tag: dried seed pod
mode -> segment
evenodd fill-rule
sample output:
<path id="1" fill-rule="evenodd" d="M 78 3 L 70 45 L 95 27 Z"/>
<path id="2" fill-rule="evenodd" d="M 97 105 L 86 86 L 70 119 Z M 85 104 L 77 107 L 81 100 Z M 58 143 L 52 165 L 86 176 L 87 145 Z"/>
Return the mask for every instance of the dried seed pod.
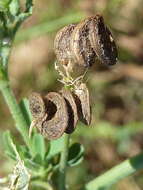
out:
<path id="1" fill-rule="evenodd" d="M 98 15 L 88 18 L 89 22 L 88 21 L 89 32 L 90 30 L 89 38 L 91 45 L 91 46 L 95 52 L 101 62 L 106 64 L 108 65 L 112 65 L 116 64 L 117 60 L 117 56 L 118 56 L 117 52 L 117 48 L 115 42 L 111 33 L 108 27 L 105 25 L 103 17 L 99 15 Z"/>
<path id="2" fill-rule="evenodd" d="M 46 112 L 45 101 L 44 103 L 44 98 L 38 93 L 33 92 L 30 96 L 29 99 L 29 105 L 31 113 L 34 119 L 40 119 L 44 117 Z"/>
<path id="3" fill-rule="evenodd" d="M 60 91 L 60 92 L 65 99 L 67 104 L 68 112 L 69 115 L 68 126 L 65 131 L 65 132 L 69 134 L 73 132 L 76 127 L 76 126 L 78 119 L 77 107 L 73 96 L 71 91 L 64 88 Z"/>
<path id="4" fill-rule="evenodd" d="M 66 66 L 67 66 L 70 61 L 72 61 L 73 57 L 70 47 L 70 45 L 71 35 L 76 25 L 77 24 L 71 24 L 67 26 L 66 26 L 59 31 L 56 36 L 54 42 L 54 47 L 56 56 L 58 61 L 62 64 Z"/>
<path id="5" fill-rule="evenodd" d="M 91 121 L 91 109 L 90 105 L 89 92 L 87 87 L 86 84 L 82 83 L 75 89 L 75 98 L 76 104 L 78 108 L 79 119 L 85 124 L 88 125 L 90 125 Z"/>
<path id="6" fill-rule="evenodd" d="M 62 135 L 66 129 L 68 125 L 68 115 L 67 106 L 65 101 L 63 97 L 59 94 L 55 92 L 50 92 L 45 98 L 47 99 L 48 103 L 48 117 L 44 122 L 43 120 L 42 126 L 37 126 L 39 129 L 41 134 L 47 138 L 47 139 L 51 140 L 56 139 L 62 136 Z"/>
<path id="7" fill-rule="evenodd" d="M 101 62 L 106 64 L 108 65 L 112 65 L 116 63 L 117 61 L 117 50 L 116 45 L 113 39 L 112 35 L 110 31 L 104 23 L 103 17 L 99 15 L 97 15 L 88 18 L 76 25 L 72 24 L 68 26 L 63 28 L 56 36 L 55 41 L 55 51 L 57 58 L 58 61 L 63 65 L 67 75 L 68 77 L 68 74 L 72 76 L 78 76 L 84 73 L 86 69 L 96 62 L 96 58 L 98 58 Z"/>
<path id="8" fill-rule="evenodd" d="M 43 122 L 44 121 L 45 121 L 48 115 L 47 116 L 46 102 L 44 98 L 45 97 L 43 97 L 39 94 L 34 92 L 30 95 L 29 100 L 29 106 L 31 113 L 33 117 L 33 120 L 30 126 L 29 131 L 29 137 L 31 137 L 33 127 L 36 126 L 41 126 Z"/>
<path id="9" fill-rule="evenodd" d="M 73 53 L 74 62 L 77 64 L 81 65 L 83 67 L 87 68 L 93 65 L 93 63 L 95 63 L 96 54 L 92 47 L 90 43 L 89 37 L 90 33 L 89 26 L 90 18 L 86 19 L 77 25 L 71 35 L 71 50 Z"/>

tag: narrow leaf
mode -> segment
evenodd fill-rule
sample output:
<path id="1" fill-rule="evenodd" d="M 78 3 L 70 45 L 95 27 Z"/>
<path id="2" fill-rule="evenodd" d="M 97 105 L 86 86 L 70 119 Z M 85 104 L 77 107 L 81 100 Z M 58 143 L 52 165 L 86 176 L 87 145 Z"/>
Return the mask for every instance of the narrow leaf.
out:
<path id="1" fill-rule="evenodd" d="M 41 166 L 30 159 L 25 159 L 24 161 L 27 168 L 28 168 L 33 171 L 37 172 L 40 168 Z"/>
<path id="2" fill-rule="evenodd" d="M 45 142 L 43 136 L 39 134 L 34 134 L 32 142 L 32 148 L 35 154 L 36 155 L 40 155 L 41 159 L 44 160 L 45 154 L 46 153 Z"/>
<path id="3" fill-rule="evenodd" d="M 48 154 L 47 159 L 49 159 L 56 155 L 56 154 L 60 153 L 63 147 L 64 141 L 64 136 L 62 136 L 62 137 L 56 140 L 54 140 L 50 141 L 50 149 Z"/>
<path id="4" fill-rule="evenodd" d="M 16 156 L 14 151 L 11 145 L 13 142 L 11 135 L 9 131 L 5 131 L 7 132 L 4 132 L 3 137 L 4 149 L 7 155 L 13 159 L 16 159 Z"/>
<path id="5" fill-rule="evenodd" d="M 29 102 L 27 98 L 26 98 L 22 99 L 22 100 L 19 105 L 27 122 L 28 125 L 30 126 L 32 120 L 32 116 L 29 108 Z"/>

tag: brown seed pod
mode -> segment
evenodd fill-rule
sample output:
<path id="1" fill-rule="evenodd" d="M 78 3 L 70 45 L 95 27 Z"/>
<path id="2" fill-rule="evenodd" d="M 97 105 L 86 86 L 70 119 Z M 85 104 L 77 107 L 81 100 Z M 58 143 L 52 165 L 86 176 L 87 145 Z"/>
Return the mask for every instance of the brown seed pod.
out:
<path id="1" fill-rule="evenodd" d="M 45 115 L 46 111 L 46 107 L 45 105 L 44 98 L 38 93 L 34 92 L 30 95 L 29 100 L 29 105 L 31 113 L 34 119 L 42 119 Z"/>
<path id="2" fill-rule="evenodd" d="M 71 44 L 71 50 L 73 53 L 74 62 L 77 64 L 81 65 L 83 67 L 87 68 L 93 65 L 93 63 L 95 63 L 96 54 L 92 47 L 90 43 L 89 37 L 90 33 L 89 26 L 90 18 L 86 19 L 77 25 L 71 35 L 71 41 L 70 46 Z"/>
<path id="3" fill-rule="evenodd" d="M 87 87 L 86 84 L 82 83 L 75 89 L 75 99 L 78 110 L 79 119 L 85 124 L 88 125 L 90 125 L 91 121 L 91 110 L 89 96 L 89 92 Z"/>
<path id="4" fill-rule="evenodd" d="M 73 57 L 70 47 L 71 34 L 73 31 L 76 25 L 77 24 L 71 24 L 67 26 L 66 26 L 59 31 L 56 36 L 54 42 L 54 47 L 56 56 L 58 61 L 62 64 L 67 66 L 70 61 L 72 61 Z"/>
<path id="5" fill-rule="evenodd" d="M 92 64 L 96 63 L 96 58 L 97 58 L 103 63 L 108 65 L 112 65 L 116 63 L 117 61 L 117 50 L 116 45 L 113 39 L 113 37 L 110 31 L 105 24 L 102 16 L 98 15 L 96 15 L 88 18 L 76 25 L 74 24 L 65 27 L 58 32 L 56 36 L 54 46 L 57 59 L 62 66 L 63 64 L 65 71 L 66 69 L 66 74 L 68 73 L 73 76 L 78 76 L 84 73 L 86 69 L 90 67 Z"/>
<path id="6" fill-rule="evenodd" d="M 67 106 L 65 101 L 63 97 L 59 94 L 55 92 L 50 92 L 45 98 L 48 102 L 48 117 L 44 122 L 43 120 L 42 126 L 37 126 L 39 129 L 41 134 L 47 138 L 47 139 L 51 140 L 56 139 L 62 136 L 62 135 L 66 129 L 68 125 L 68 115 Z"/>
<path id="7" fill-rule="evenodd" d="M 64 88 L 60 91 L 60 92 L 65 99 L 67 105 L 69 117 L 68 123 L 68 127 L 66 128 L 65 132 L 69 134 L 73 132 L 75 130 L 78 119 L 77 107 L 73 96 L 71 91 Z"/>
<path id="8" fill-rule="evenodd" d="M 91 46 L 95 52 L 101 62 L 106 64 L 108 65 L 112 65 L 116 64 L 117 60 L 117 55 L 118 57 L 116 45 L 112 35 L 108 27 L 105 25 L 103 17 L 99 15 L 98 15 L 88 18 L 89 22 L 88 22 L 89 24 L 88 25 L 90 33 L 89 34 L 89 38 L 91 45 Z"/>
<path id="9" fill-rule="evenodd" d="M 33 127 L 38 126 L 40 127 L 42 125 L 43 121 L 45 121 L 48 115 L 47 114 L 46 103 L 47 103 L 44 98 L 45 97 L 43 97 L 39 94 L 34 92 L 30 95 L 29 100 L 29 106 L 31 113 L 33 117 L 33 120 L 30 126 L 29 131 L 29 137 L 31 137 Z"/>

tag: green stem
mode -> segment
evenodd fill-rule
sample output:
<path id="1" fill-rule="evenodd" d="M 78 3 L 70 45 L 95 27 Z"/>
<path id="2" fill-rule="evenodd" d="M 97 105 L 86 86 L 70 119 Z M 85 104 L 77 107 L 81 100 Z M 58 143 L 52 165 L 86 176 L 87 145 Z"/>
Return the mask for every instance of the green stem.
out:
<path id="1" fill-rule="evenodd" d="M 58 190 L 66 190 L 66 175 L 67 165 L 68 153 L 69 143 L 70 135 L 66 134 L 64 134 L 64 142 L 63 149 L 61 153 L 61 157 L 60 162 L 59 171 L 58 186 Z"/>
<path id="2" fill-rule="evenodd" d="M 114 167 L 102 175 L 96 178 L 88 183 L 85 188 L 87 190 L 104 190 L 110 188 L 110 186 L 118 182 L 119 181 L 141 169 L 143 169 L 143 153 L 140 154 L 129 159 Z"/>
<path id="3" fill-rule="evenodd" d="M 53 190 L 53 189 L 50 184 L 46 182 L 40 181 L 36 180 L 38 181 L 35 181 L 31 182 L 31 185 L 37 187 L 42 188 L 48 190 Z"/>
<path id="4" fill-rule="evenodd" d="M 0 89 L 5 100 L 8 106 L 14 120 L 15 120 L 16 126 L 16 127 L 21 134 L 25 142 L 29 148 L 30 149 L 31 149 L 31 145 L 30 140 L 28 136 L 28 126 L 24 117 L 20 109 L 19 105 L 18 105 L 12 90 L 9 84 L 9 83 L 8 79 L 7 81 L 0 81 Z"/>

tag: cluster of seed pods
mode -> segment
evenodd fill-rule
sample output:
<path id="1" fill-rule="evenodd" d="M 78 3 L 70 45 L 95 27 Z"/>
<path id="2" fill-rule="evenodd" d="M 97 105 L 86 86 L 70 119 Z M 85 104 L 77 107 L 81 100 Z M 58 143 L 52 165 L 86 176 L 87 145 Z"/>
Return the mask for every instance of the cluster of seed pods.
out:
<path id="1" fill-rule="evenodd" d="M 45 96 L 43 96 L 38 93 L 32 93 L 29 98 L 30 111 L 31 111 L 33 118 L 33 123 L 32 125 L 37 127 L 41 134 L 45 137 L 50 140 L 53 140 L 58 138 L 62 136 L 64 132 L 69 134 L 73 132 L 75 129 L 77 125 L 78 120 L 82 121 L 85 125 L 90 125 L 91 119 L 91 112 L 89 98 L 89 92 L 87 87 L 86 84 L 82 83 L 78 86 L 78 88 L 73 91 L 63 88 L 61 91 L 57 92 L 50 92 Z"/>
<path id="2" fill-rule="evenodd" d="M 54 48 L 57 60 L 63 68 L 59 72 L 63 77 L 63 82 L 67 85 L 68 77 L 73 83 L 71 73 L 76 75 L 78 72 L 81 77 L 83 72 L 84 74 L 86 69 L 96 62 L 96 58 L 106 65 L 114 65 L 117 61 L 117 48 L 111 33 L 109 29 L 105 24 L 102 16 L 98 15 L 94 15 L 96 16 L 89 17 L 77 24 L 71 24 L 61 29 L 57 34 L 55 38 L 54 44 Z M 29 99 L 30 105 L 30 109 L 33 117 L 33 121 L 31 126 L 36 126 L 39 130 L 41 134 L 50 140 L 59 138 L 64 132 L 69 134 L 73 132 L 77 125 L 78 120 L 82 121 L 84 124 L 89 125 L 91 120 L 91 112 L 89 98 L 89 94 L 87 86 L 79 80 L 79 83 L 73 91 L 69 90 L 63 89 L 59 92 L 49 92 L 46 96 L 42 96 L 37 93 L 32 93 Z M 67 76 L 66 78 L 62 71 L 63 69 Z M 73 80 L 77 82 L 76 79 L 80 79 L 80 77 Z"/>
<path id="3" fill-rule="evenodd" d="M 79 71 L 85 70 L 85 68 L 89 68 L 91 66 L 95 63 L 97 59 L 102 63 L 106 65 L 112 65 L 116 64 L 117 60 L 117 49 L 112 35 L 108 27 L 105 25 L 103 17 L 100 15 L 94 15 L 96 16 L 89 17 L 77 24 L 71 24 L 61 29 L 57 34 L 55 38 L 54 45 L 55 52 L 57 59 L 57 60 L 64 68 L 68 73 L 75 73 Z"/>

